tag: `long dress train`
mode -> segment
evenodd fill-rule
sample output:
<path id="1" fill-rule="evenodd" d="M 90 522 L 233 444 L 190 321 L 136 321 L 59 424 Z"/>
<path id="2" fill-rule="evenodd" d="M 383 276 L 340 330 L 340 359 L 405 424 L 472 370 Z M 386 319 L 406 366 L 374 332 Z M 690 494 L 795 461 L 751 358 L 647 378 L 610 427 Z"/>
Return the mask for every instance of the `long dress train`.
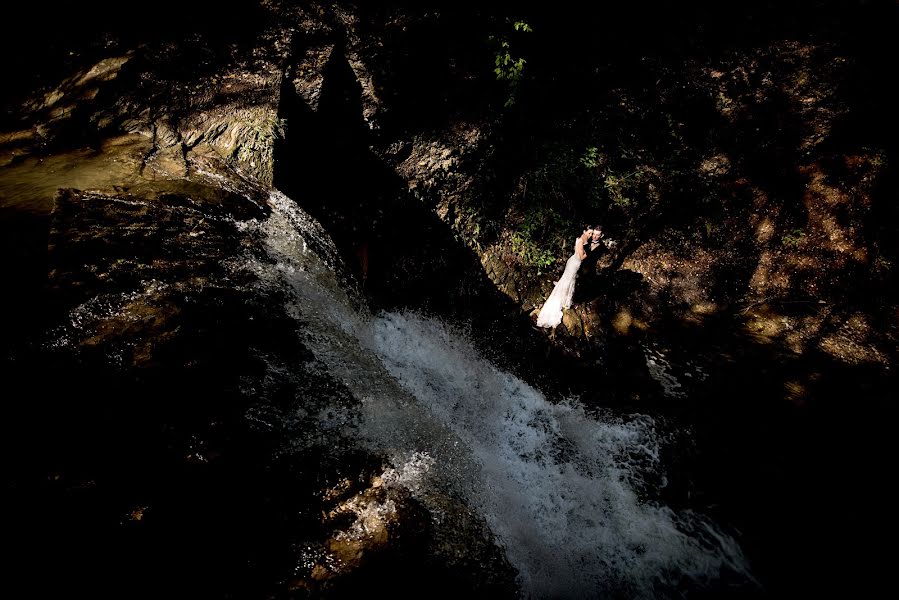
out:
<path id="1" fill-rule="evenodd" d="M 549 328 L 557 326 L 562 321 L 562 308 L 570 308 L 574 291 L 577 274 L 582 261 L 576 253 L 568 259 L 564 272 L 538 314 L 537 321 L 537 326 Z"/>

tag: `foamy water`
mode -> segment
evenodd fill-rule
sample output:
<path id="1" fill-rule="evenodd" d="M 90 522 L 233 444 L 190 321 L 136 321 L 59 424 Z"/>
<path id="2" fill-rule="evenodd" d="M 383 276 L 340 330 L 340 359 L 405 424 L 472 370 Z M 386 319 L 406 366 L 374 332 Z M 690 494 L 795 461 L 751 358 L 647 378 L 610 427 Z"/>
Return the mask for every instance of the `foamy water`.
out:
<path id="1" fill-rule="evenodd" d="M 745 562 L 736 543 L 699 515 L 641 502 L 636 492 L 661 467 L 659 437 L 653 419 L 638 414 L 626 419 L 607 417 L 597 420 L 575 403 L 550 404 L 542 393 L 484 360 L 469 341 L 438 322 L 414 315 L 387 314 L 373 320 L 377 352 L 396 379 L 438 421 L 448 426 L 473 454 L 480 469 L 474 479 L 455 482 L 465 490 L 466 500 L 484 516 L 504 545 L 508 558 L 520 571 L 521 587 L 535 597 L 592 596 L 615 592 L 648 598 L 686 578 L 698 583 L 717 577 L 723 570 L 746 573 Z"/>
<path id="2" fill-rule="evenodd" d="M 678 597 L 684 589 L 701 588 L 724 577 L 730 581 L 751 581 L 745 560 L 736 542 L 703 516 L 690 511 L 677 511 L 649 500 L 654 495 L 639 493 L 663 478 L 659 425 L 649 416 L 612 417 L 591 415 L 575 402 L 550 402 L 541 392 L 484 359 L 467 337 L 449 325 L 420 315 L 393 313 L 371 316 L 335 274 L 336 253 L 323 231 L 281 194 L 272 195 L 273 215 L 259 227 L 266 237 L 272 263 L 255 262 L 249 265 L 267 285 L 285 285 L 292 293 L 289 309 L 300 324 L 298 334 L 335 379 L 346 385 L 358 401 L 358 407 L 329 410 L 322 428 L 352 427 L 360 444 L 391 457 L 401 482 L 426 505 L 433 490 L 452 490 L 486 521 L 519 574 L 521 590 L 529 597 Z"/>

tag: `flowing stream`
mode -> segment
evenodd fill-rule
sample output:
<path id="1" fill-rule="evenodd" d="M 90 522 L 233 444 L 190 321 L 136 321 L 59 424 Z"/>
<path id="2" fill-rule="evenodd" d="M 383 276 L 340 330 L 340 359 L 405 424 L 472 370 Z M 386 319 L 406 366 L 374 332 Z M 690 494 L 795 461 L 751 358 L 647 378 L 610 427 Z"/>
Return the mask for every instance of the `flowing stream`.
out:
<path id="1" fill-rule="evenodd" d="M 728 582 L 741 586 L 753 580 L 738 544 L 707 517 L 690 510 L 675 510 L 656 500 L 653 486 L 664 485 L 663 445 L 669 432 L 649 415 L 593 414 L 575 401 L 550 401 L 541 391 L 490 363 L 468 337 L 451 324 L 411 312 L 370 313 L 342 272 L 338 253 L 326 233 L 288 198 L 276 191 L 271 197 L 272 214 L 264 221 L 249 224 L 264 236 L 269 260 L 250 260 L 249 266 L 264 284 L 289 289 L 288 310 L 298 323 L 297 332 L 330 373 L 351 391 L 357 404 L 331 408 L 322 415 L 322 430 L 340 430 L 367 449 L 389 457 L 405 486 L 427 507 L 436 493 L 450 493 L 459 497 L 485 522 L 518 574 L 518 584 L 528 597 L 667 597 Z"/>

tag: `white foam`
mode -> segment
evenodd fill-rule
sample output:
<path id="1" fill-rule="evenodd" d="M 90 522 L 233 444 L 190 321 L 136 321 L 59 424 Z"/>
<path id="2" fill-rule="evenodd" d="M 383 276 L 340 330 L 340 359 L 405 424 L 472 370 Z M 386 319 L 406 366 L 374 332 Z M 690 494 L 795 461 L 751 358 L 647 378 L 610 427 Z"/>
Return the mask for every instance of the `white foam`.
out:
<path id="1" fill-rule="evenodd" d="M 675 371 L 670 362 L 666 357 L 664 352 L 656 348 L 644 345 L 643 349 L 646 365 L 650 374 L 661 386 L 666 397 L 683 398 L 687 396 L 681 383 L 674 374 Z M 686 376 L 692 377 L 692 373 L 684 372 Z"/>
<path id="2" fill-rule="evenodd" d="M 690 511 L 678 512 L 650 500 L 653 482 L 663 478 L 658 427 L 652 418 L 638 414 L 626 418 L 590 415 L 577 402 L 550 403 L 542 393 L 484 359 L 464 334 L 436 320 L 412 314 L 387 313 L 372 318 L 331 269 L 338 256 L 327 236 L 282 195 L 272 197 L 272 216 L 259 227 L 266 237 L 273 262 L 251 261 L 250 266 L 267 284 L 287 286 L 293 296 L 289 309 L 299 322 L 298 335 L 335 380 L 341 381 L 357 400 L 354 408 L 336 407 L 320 417 L 322 432 L 351 428 L 355 442 L 392 458 L 391 482 L 406 486 L 427 506 L 429 490 L 448 489 L 459 496 L 489 524 L 518 573 L 523 592 L 530 597 L 661 597 L 677 595 L 684 580 L 696 587 L 730 573 L 751 579 L 738 545 L 707 519 Z M 324 261 L 308 248 L 324 248 Z"/>
<path id="3" fill-rule="evenodd" d="M 387 314 L 374 321 L 376 348 L 388 369 L 413 396 L 467 445 L 481 468 L 470 479 L 457 481 L 468 502 L 485 517 L 504 545 L 509 560 L 519 569 L 521 586 L 531 597 L 592 597 L 618 592 L 634 597 L 653 597 L 676 585 L 681 576 L 699 583 L 717 578 L 723 569 L 746 574 L 746 564 L 736 543 L 701 516 L 641 501 L 636 491 L 659 469 L 660 447 L 653 420 L 646 416 L 594 419 L 575 403 L 552 404 L 537 390 L 486 362 L 470 342 L 436 321 L 412 315 Z"/>

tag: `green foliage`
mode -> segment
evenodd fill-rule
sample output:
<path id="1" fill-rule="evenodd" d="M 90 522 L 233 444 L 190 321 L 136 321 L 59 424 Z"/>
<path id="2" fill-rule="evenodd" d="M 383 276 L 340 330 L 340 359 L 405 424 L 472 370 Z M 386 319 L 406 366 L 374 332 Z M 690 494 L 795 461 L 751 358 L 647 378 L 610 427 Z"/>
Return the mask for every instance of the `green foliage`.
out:
<path id="1" fill-rule="evenodd" d="M 498 81 L 507 81 L 513 84 L 517 84 L 520 81 L 526 60 L 523 58 L 513 58 L 510 52 L 510 46 L 509 42 L 504 40 L 500 44 L 500 48 L 495 57 L 495 67 L 494 72 Z"/>
<path id="2" fill-rule="evenodd" d="M 549 149 L 548 155 L 531 172 L 526 175 L 527 187 L 529 197 L 542 203 L 551 205 L 564 201 L 565 194 L 565 186 L 577 169 L 578 163 L 578 158 L 574 152 L 566 146 L 558 146 Z"/>
<path id="3" fill-rule="evenodd" d="M 525 265 L 541 268 L 545 268 L 552 264 L 557 259 L 557 255 L 548 248 L 541 246 L 534 240 L 521 232 L 514 232 L 512 239 L 512 249 Z"/>
<path id="4" fill-rule="evenodd" d="M 559 251 L 552 242 L 557 237 L 550 232 L 559 230 L 564 221 L 554 209 L 538 205 L 529 207 L 525 212 L 522 224 L 512 235 L 512 250 L 526 265 L 544 268 L 553 264 L 559 257 Z"/>
<path id="5" fill-rule="evenodd" d="M 861 150 L 868 155 L 871 166 L 878 170 L 886 165 L 887 159 L 885 152 L 880 149 L 867 146 L 863 146 Z"/>
<path id="6" fill-rule="evenodd" d="M 572 212 L 580 208 L 595 212 L 600 209 L 601 191 L 597 170 L 605 159 L 597 147 L 588 147 L 581 154 L 567 145 L 559 144 L 544 149 L 546 156 L 537 167 L 527 174 L 528 190 L 530 196 L 550 205 L 557 204 L 565 205 L 563 212 Z"/>
<path id="7" fill-rule="evenodd" d="M 586 149 L 584 155 L 580 159 L 580 165 L 587 169 L 595 169 L 599 164 L 599 155 L 598 148 L 594 146 Z"/>
<path id="8" fill-rule="evenodd" d="M 507 109 L 514 105 L 516 101 L 519 84 L 522 78 L 527 60 L 520 56 L 513 56 L 512 46 L 509 38 L 505 36 L 498 38 L 491 36 L 490 40 L 498 44 L 494 60 L 494 73 L 498 81 L 507 83 L 509 95 L 504 105 Z M 516 21 L 513 25 L 514 32 L 522 33 L 532 33 L 533 29 L 524 21 Z"/>
<path id="9" fill-rule="evenodd" d="M 637 204 L 636 198 L 641 197 L 641 189 L 650 173 L 644 168 L 638 167 L 632 171 L 617 173 L 611 169 L 606 169 L 603 175 L 603 186 L 612 204 L 620 208 L 631 208 Z"/>
<path id="10" fill-rule="evenodd" d="M 567 258 L 573 250 L 571 243 L 580 230 L 581 222 L 593 219 L 600 213 L 603 197 L 597 170 L 604 160 L 597 147 L 589 147 L 580 152 L 566 144 L 555 144 L 542 148 L 543 157 L 536 166 L 522 176 L 521 209 L 521 223 L 512 234 L 512 249 L 524 264 L 542 269 Z"/>
<path id="11" fill-rule="evenodd" d="M 886 257 L 882 255 L 878 255 L 873 262 L 873 266 L 876 271 L 889 272 L 893 270 L 893 262 Z"/>
<path id="12" fill-rule="evenodd" d="M 804 230 L 800 228 L 794 228 L 789 232 L 782 236 L 782 244 L 793 247 L 798 246 L 803 239 L 805 238 L 806 234 Z"/>
<path id="13" fill-rule="evenodd" d="M 571 244 L 583 223 L 607 216 L 609 207 L 623 211 L 625 216 L 641 215 L 645 204 L 652 201 L 659 177 L 654 169 L 638 163 L 636 158 L 613 159 L 600 145 L 587 143 L 579 147 L 561 141 L 547 144 L 536 149 L 536 164 L 522 176 L 515 208 L 510 214 L 514 217 L 520 215 L 520 224 L 513 230 L 512 249 L 526 265 L 544 268 L 568 257 L 572 251 Z"/>
<path id="14" fill-rule="evenodd" d="M 516 21 L 513 26 L 516 31 L 521 31 L 527 33 L 534 31 L 526 22 L 522 21 Z"/>
<path id="15" fill-rule="evenodd" d="M 610 174 L 605 177 L 604 182 L 604 186 L 612 202 L 619 207 L 630 207 L 633 201 L 626 195 L 627 191 L 624 178 Z"/>

